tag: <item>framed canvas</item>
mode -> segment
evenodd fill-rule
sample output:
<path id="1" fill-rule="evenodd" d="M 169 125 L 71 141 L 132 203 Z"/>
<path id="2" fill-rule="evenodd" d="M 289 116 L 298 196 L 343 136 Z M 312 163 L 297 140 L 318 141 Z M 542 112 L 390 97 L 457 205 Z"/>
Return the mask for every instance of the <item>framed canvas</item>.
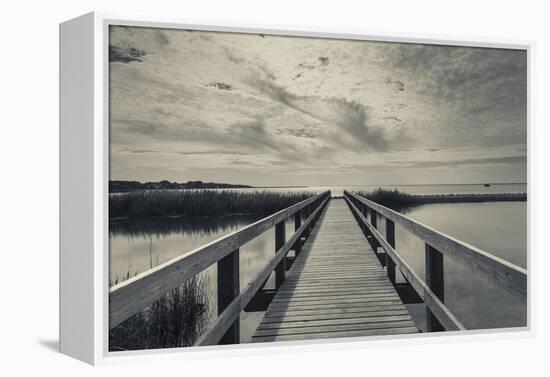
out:
<path id="1" fill-rule="evenodd" d="M 93 364 L 147 357 L 197 355 L 197 351 L 263 352 L 349 343 L 368 345 L 502 334 L 530 334 L 531 328 L 529 217 L 530 92 L 531 42 L 433 39 L 415 35 L 399 35 L 263 25 L 212 24 L 89 13 L 60 25 L 60 352 Z"/>

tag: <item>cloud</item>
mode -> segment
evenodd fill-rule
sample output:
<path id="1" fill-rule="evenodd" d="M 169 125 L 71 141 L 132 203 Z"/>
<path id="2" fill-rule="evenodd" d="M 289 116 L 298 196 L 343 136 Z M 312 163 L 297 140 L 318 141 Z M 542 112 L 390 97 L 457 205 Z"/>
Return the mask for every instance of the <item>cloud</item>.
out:
<path id="1" fill-rule="evenodd" d="M 120 152 L 123 152 L 135 154 L 145 154 L 168 153 L 182 155 L 186 156 L 191 155 L 249 155 L 241 151 L 223 150 L 216 150 L 218 149 L 210 150 L 184 151 L 159 150 L 147 149 L 131 149 L 129 150 L 124 150 Z"/>
<path id="2" fill-rule="evenodd" d="M 157 153 L 161 153 L 161 151 L 155 150 L 137 149 L 135 150 L 128 150 L 124 152 L 126 152 L 136 154 L 140 154 Z"/>
<path id="3" fill-rule="evenodd" d="M 238 141 L 238 143 L 253 149 L 260 150 L 267 148 L 272 150 L 278 152 L 285 148 L 285 145 L 278 140 L 266 130 L 265 122 L 261 119 L 256 119 L 254 120 L 234 125 L 228 129 L 227 134 L 231 137 Z"/>
<path id="4" fill-rule="evenodd" d="M 112 62 L 130 63 L 133 62 L 143 62 L 141 57 L 146 55 L 145 51 L 131 47 L 125 48 L 121 48 L 116 46 L 110 45 L 109 48 L 109 61 Z"/>
<path id="5" fill-rule="evenodd" d="M 399 123 L 403 121 L 403 120 L 395 116 L 386 116 L 388 117 L 383 117 L 379 119 L 389 120 Z"/>
<path id="6" fill-rule="evenodd" d="M 285 128 L 281 130 L 277 130 L 279 134 L 285 133 L 292 136 L 299 137 L 309 138 L 313 139 L 317 137 L 318 133 L 311 129 L 303 128 Z"/>
<path id="7" fill-rule="evenodd" d="M 308 185 L 307 175 L 319 175 L 315 184 L 326 184 L 326 176 L 340 173 L 344 166 L 352 184 L 382 179 L 389 181 L 459 181 L 523 179 L 522 156 L 498 158 L 492 156 L 526 155 L 526 55 L 523 51 L 410 44 L 264 36 L 150 28 L 124 27 L 113 29 L 110 35 L 111 55 L 110 132 L 113 155 L 112 164 L 114 174 L 144 179 L 150 176 L 177 179 L 193 173 L 195 179 L 214 180 L 224 176 L 239 180 L 241 167 L 248 171 L 248 183 L 262 178 L 278 184 L 274 168 L 303 172 L 298 181 Z M 229 162 L 239 156 L 241 162 Z M 442 169 L 462 165 L 460 169 Z"/>
<path id="8" fill-rule="evenodd" d="M 232 86 L 229 84 L 227 84 L 219 82 L 214 82 L 204 85 L 207 87 L 213 87 L 220 90 L 228 90 L 226 91 L 232 90 Z"/>
<path id="9" fill-rule="evenodd" d="M 405 91 L 405 85 L 402 81 L 396 80 L 395 81 L 390 78 L 386 78 L 384 81 L 385 84 L 390 86 L 396 90 L 397 91 Z"/>
<path id="10" fill-rule="evenodd" d="M 517 156 L 510 156 L 491 158 L 464 159 L 460 160 L 442 161 L 426 161 L 406 162 L 399 164 L 404 166 L 418 168 L 427 168 L 450 167 L 462 166 L 471 165 L 489 165 L 512 164 L 525 164 L 527 160 L 527 157 L 523 155 L 519 155 Z"/>
<path id="11" fill-rule="evenodd" d="M 173 152 L 182 155 L 241 155 L 245 156 L 249 154 L 241 151 L 223 150 L 203 150 L 201 151 L 192 151 L 182 152 L 184 151 Z"/>
<path id="12" fill-rule="evenodd" d="M 343 146 L 356 150 L 368 147 L 378 150 L 384 150 L 388 149 L 388 143 L 382 131 L 368 127 L 368 120 L 367 107 L 360 103 L 343 98 L 312 96 L 302 96 L 290 93 L 283 87 L 277 85 L 270 80 L 262 79 L 257 75 L 248 80 L 250 84 L 275 101 L 322 122 L 336 126 L 330 133 L 334 140 Z"/>
<path id="13" fill-rule="evenodd" d="M 170 38 L 168 34 L 160 30 L 157 30 L 155 34 L 157 40 L 162 46 L 169 45 L 170 43 Z"/>

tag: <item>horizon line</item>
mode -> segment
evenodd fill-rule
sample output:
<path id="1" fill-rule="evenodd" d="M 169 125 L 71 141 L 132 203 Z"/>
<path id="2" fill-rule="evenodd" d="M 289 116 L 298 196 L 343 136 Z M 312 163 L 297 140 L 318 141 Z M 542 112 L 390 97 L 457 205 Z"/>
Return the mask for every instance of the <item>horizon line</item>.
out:
<path id="1" fill-rule="evenodd" d="M 341 187 L 350 186 L 354 187 L 365 186 L 393 186 L 397 187 L 406 186 L 437 186 L 448 185 L 452 186 L 465 185 L 483 185 L 487 184 L 492 185 L 527 184 L 529 182 L 484 182 L 462 183 L 409 183 L 393 184 L 389 183 L 363 184 L 347 184 L 335 185 L 331 184 L 327 185 L 262 185 L 256 185 L 241 183 L 235 183 L 211 181 L 189 180 L 185 182 L 171 181 L 167 179 L 164 179 L 153 181 L 127 180 L 119 179 L 109 179 L 109 182 L 114 181 L 139 182 L 140 183 L 156 183 L 166 181 L 172 183 L 181 183 L 196 182 L 200 181 L 204 183 L 250 186 L 252 188 L 295 188 L 318 187 Z"/>

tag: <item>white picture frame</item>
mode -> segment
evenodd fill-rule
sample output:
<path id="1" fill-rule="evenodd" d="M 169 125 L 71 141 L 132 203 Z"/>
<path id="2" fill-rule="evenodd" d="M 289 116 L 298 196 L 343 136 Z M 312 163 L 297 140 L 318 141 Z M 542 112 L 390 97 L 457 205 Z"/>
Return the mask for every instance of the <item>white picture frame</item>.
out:
<path id="1" fill-rule="evenodd" d="M 533 41 L 449 38 L 432 35 L 374 32 L 359 30 L 318 28 L 305 26 L 246 24 L 223 22 L 216 23 L 153 17 L 149 18 L 93 12 L 60 24 L 60 352 L 91 364 L 101 364 L 123 362 L 146 358 L 219 357 L 222 351 L 228 353 L 244 353 L 293 352 L 297 349 L 368 347 L 399 342 L 434 342 L 509 336 L 533 336 L 533 328 L 533 255 L 529 242 L 531 228 L 528 223 L 528 319 L 526 328 L 483 330 L 471 330 L 465 333 L 439 333 L 390 337 L 377 337 L 252 345 L 219 346 L 138 351 L 114 353 L 108 351 L 108 179 L 109 166 L 108 77 L 109 73 L 108 52 L 108 25 L 123 25 L 227 32 L 258 33 L 278 35 L 418 43 L 460 46 L 523 49 L 527 51 L 528 75 L 527 133 L 528 137 L 528 178 L 531 183 L 531 158 L 533 154 L 531 97 L 532 89 L 532 57 L 535 47 Z M 534 202 L 528 200 L 528 220 Z M 533 189 L 528 184 L 528 195 L 532 199 Z"/>

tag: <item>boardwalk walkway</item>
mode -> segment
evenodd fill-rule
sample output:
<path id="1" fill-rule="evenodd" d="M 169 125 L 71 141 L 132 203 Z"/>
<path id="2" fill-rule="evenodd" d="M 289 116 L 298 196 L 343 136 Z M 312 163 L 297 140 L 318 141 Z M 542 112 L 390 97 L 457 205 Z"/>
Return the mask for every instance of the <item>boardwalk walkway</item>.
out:
<path id="1" fill-rule="evenodd" d="M 251 342 L 260 342 L 330 338 L 356 336 L 406 334 L 419 332 L 362 232 L 345 201 L 341 199 L 333 199 L 328 205 L 289 272 L 287 278 L 274 297 L 253 337 Z"/>

